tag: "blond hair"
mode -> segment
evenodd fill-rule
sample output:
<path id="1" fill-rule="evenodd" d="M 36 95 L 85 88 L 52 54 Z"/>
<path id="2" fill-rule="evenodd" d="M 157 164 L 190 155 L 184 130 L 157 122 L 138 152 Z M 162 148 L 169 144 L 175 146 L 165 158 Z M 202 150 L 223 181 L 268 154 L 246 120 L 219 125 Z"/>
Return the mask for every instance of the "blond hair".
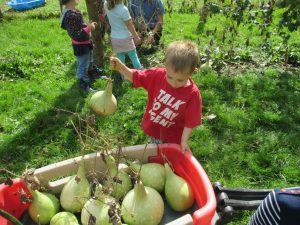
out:
<path id="1" fill-rule="evenodd" d="M 199 61 L 199 54 L 197 45 L 191 41 L 185 40 L 181 41 L 178 41 L 172 42 L 169 46 L 166 51 L 165 61 L 166 65 L 171 66 L 174 70 L 174 72 L 183 72 L 188 70 L 192 73 L 195 69 L 196 68 Z"/>
<path id="2" fill-rule="evenodd" d="M 122 3 L 122 0 L 107 0 L 107 7 L 109 10 L 113 9 L 116 5 Z"/>

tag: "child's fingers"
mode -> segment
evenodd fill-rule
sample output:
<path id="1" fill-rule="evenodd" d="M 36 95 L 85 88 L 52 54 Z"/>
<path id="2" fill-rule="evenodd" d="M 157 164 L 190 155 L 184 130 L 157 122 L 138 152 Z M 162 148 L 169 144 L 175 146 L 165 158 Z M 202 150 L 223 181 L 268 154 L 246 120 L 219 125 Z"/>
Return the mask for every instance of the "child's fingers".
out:
<path id="1" fill-rule="evenodd" d="M 181 149 L 183 153 L 187 151 L 190 152 L 191 152 L 189 145 L 186 143 L 181 143 Z"/>
<path id="2" fill-rule="evenodd" d="M 112 57 L 110 57 L 110 66 L 113 67 L 114 67 L 115 62 L 114 61 Z"/>
<path id="3" fill-rule="evenodd" d="M 90 24 L 90 26 L 94 28 L 95 28 L 96 25 L 97 27 L 97 22 L 93 22 L 91 19 Z"/>
<path id="4" fill-rule="evenodd" d="M 92 22 L 91 25 L 91 26 L 94 30 L 97 25 L 97 23 L 96 22 Z"/>
<path id="5" fill-rule="evenodd" d="M 119 60 L 118 58 L 113 55 L 111 57 L 110 55 L 110 60 L 116 62 L 120 61 Z"/>
<path id="6" fill-rule="evenodd" d="M 110 57 L 110 67 L 114 69 L 116 68 L 117 63 L 117 59 L 114 57 Z"/>
<path id="7" fill-rule="evenodd" d="M 134 44 L 139 45 L 141 42 L 141 40 L 138 36 L 135 41 L 136 43 Z"/>
<path id="8" fill-rule="evenodd" d="M 115 62 L 116 61 L 116 57 L 112 56 L 110 56 L 110 62 Z"/>

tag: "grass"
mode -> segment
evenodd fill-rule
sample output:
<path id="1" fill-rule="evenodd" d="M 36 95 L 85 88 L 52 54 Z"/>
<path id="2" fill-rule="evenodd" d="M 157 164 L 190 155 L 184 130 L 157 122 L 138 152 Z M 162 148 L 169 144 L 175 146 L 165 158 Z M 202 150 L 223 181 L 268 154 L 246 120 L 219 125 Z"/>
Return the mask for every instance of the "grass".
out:
<path id="1" fill-rule="evenodd" d="M 238 184 L 240 180 L 235 178 L 241 174 L 233 172 L 242 168 L 243 177 L 248 180 L 247 185 L 254 184 L 260 186 L 260 184 L 265 185 L 266 179 L 270 186 L 281 186 L 286 180 L 286 176 L 297 185 L 299 172 L 299 160 L 294 158 L 294 154 L 299 154 L 298 141 L 294 138 L 299 128 L 299 116 L 296 109 L 285 100 L 290 98 L 290 102 L 295 102 L 299 100 L 299 97 L 292 94 L 287 94 L 286 90 L 290 90 L 289 81 L 291 75 L 284 73 L 281 74 L 272 70 L 266 72 L 262 77 L 258 78 L 256 74 L 246 74 L 233 78 L 221 79 L 209 76 L 205 79 L 216 79 L 215 83 L 222 83 L 214 87 L 205 85 L 205 90 L 209 89 L 209 95 L 203 94 L 205 109 L 216 115 L 215 119 L 210 121 L 206 121 L 205 125 L 198 128 L 204 131 L 208 136 L 196 143 L 203 143 L 203 149 L 205 149 L 205 139 L 211 140 L 208 148 L 208 152 L 200 150 L 196 154 L 200 159 L 204 157 L 209 162 L 215 162 L 208 169 L 214 171 L 212 176 L 216 175 L 216 179 L 223 176 L 224 182 L 230 181 Z M 290 170 L 295 172 L 294 176 L 288 176 L 286 167 L 290 167 Z M 202 137 L 201 130 L 197 136 Z M 200 87 L 205 82 L 200 82 Z M 279 164 L 283 166 L 274 166 Z"/>
<path id="2" fill-rule="evenodd" d="M 237 52 L 249 51 L 256 63 L 245 63 L 226 68 L 222 74 L 210 70 L 198 72 L 193 76 L 201 91 L 203 100 L 203 125 L 194 130 L 190 143 L 191 149 L 208 174 L 212 182 L 220 181 L 227 187 L 238 187 L 269 188 L 299 185 L 300 169 L 300 142 L 299 138 L 300 124 L 300 74 L 298 69 L 288 69 L 279 63 L 266 66 L 261 47 L 262 39 L 256 30 L 250 31 L 243 25 L 234 41 Z M 72 123 L 78 124 L 77 117 L 65 111 L 75 112 L 84 117 L 91 113 L 88 104 L 90 96 L 79 91 L 76 76 L 76 64 L 67 34 L 59 25 L 59 7 L 56 1 L 48 1 L 44 7 L 20 13 L 8 11 L 4 1 L 0 0 L 0 6 L 5 12 L 5 19 L 0 22 L 0 43 L 0 166 L 19 175 L 28 167 L 36 168 L 81 154 L 81 146 Z M 130 83 L 124 82 L 122 86 L 115 84 L 114 91 L 118 101 L 118 111 L 110 117 L 97 117 L 94 126 L 105 139 L 109 140 L 109 144 L 101 146 L 111 148 L 120 144 L 125 146 L 145 143 L 149 141 L 140 128 L 140 123 L 147 99 L 146 93 L 140 89 L 132 89 Z M 202 53 L 208 48 L 210 40 L 215 39 L 211 49 L 215 50 L 220 46 L 221 38 L 218 32 L 214 35 L 205 35 L 205 33 L 196 33 L 199 19 L 198 14 L 187 14 L 173 13 L 171 18 L 166 15 L 163 40 L 166 45 L 175 40 L 191 39 L 198 43 Z M 163 52 L 159 50 L 156 54 L 148 56 L 139 56 L 146 67 L 162 65 Z M 218 31 L 227 24 L 226 19 L 219 15 L 209 18 L 205 29 L 212 30 L 217 27 Z M 251 212 L 237 214 L 232 224 L 246 224 Z M 291 34 L 290 44 L 299 48 L 298 31 Z M 278 47 L 281 40 L 275 32 L 271 42 Z M 98 89 L 104 89 L 105 81 L 98 81 L 93 85 Z M 250 34 L 252 46 L 246 48 L 243 43 Z M 108 65 L 107 58 L 110 50 L 108 47 L 104 65 Z M 80 2 L 80 8 L 85 10 L 84 1 Z M 0 178 L 2 180 L 9 175 L 1 173 Z M 109 68 L 105 67 L 106 74 L 111 74 Z M 280 15 L 280 10 L 274 13 Z M 225 47 L 231 46 L 227 43 Z"/>

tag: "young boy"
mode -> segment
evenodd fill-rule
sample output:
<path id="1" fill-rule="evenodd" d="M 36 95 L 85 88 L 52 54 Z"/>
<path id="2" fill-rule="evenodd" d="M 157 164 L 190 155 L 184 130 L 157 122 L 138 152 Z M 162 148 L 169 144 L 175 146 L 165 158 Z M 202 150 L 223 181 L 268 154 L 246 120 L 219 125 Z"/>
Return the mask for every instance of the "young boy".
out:
<path id="1" fill-rule="evenodd" d="M 170 44 L 166 52 L 165 64 L 165 68 L 155 68 L 144 70 L 129 69 L 115 57 L 111 57 L 110 61 L 111 67 L 119 72 L 128 80 L 132 82 L 134 87 L 143 87 L 148 93 L 148 100 L 146 109 L 142 121 L 142 127 L 145 133 L 151 137 L 153 143 L 175 143 L 180 144 L 183 151 L 189 150 L 188 141 L 193 128 L 201 124 L 202 104 L 201 94 L 191 77 L 199 60 L 199 55 L 197 47 L 192 41 L 178 41 Z"/>

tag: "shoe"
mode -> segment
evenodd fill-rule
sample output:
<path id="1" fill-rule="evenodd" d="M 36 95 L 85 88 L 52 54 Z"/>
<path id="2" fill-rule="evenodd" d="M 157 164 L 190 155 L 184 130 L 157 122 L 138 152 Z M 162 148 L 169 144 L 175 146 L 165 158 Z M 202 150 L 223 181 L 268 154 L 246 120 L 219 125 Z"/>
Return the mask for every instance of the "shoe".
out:
<path id="1" fill-rule="evenodd" d="M 98 91 L 94 89 L 89 86 L 88 85 L 85 89 L 85 91 L 89 93 L 94 93 Z"/>
<path id="2" fill-rule="evenodd" d="M 89 86 L 85 86 L 87 87 L 81 87 L 80 89 L 87 93 L 94 93 L 98 91 Z"/>
<path id="3" fill-rule="evenodd" d="M 95 80 L 96 79 L 104 79 L 107 77 L 104 74 L 104 70 L 102 68 L 96 67 L 91 68 L 93 69 L 88 70 L 88 75 L 91 79 Z"/>
<path id="4" fill-rule="evenodd" d="M 104 79 L 102 80 L 108 79 L 108 77 L 104 75 L 103 76 L 99 76 L 98 79 Z"/>
<path id="5" fill-rule="evenodd" d="M 80 88 L 86 92 L 91 93 L 95 93 L 96 91 L 95 89 L 91 88 L 89 84 L 82 79 L 81 80 L 80 78 L 79 83 Z"/>

